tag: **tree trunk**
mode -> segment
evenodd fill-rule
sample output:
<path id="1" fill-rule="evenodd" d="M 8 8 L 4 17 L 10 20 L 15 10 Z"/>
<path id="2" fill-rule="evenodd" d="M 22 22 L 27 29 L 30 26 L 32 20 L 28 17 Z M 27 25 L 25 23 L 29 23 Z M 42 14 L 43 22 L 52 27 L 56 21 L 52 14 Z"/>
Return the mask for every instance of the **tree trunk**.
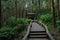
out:
<path id="1" fill-rule="evenodd" d="M 40 12 L 40 0 L 38 0 L 39 6 L 39 14 Z"/>
<path id="2" fill-rule="evenodd" d="M 0 28 L 2 25 L 2 21 L 1 10 L 1 0 L 0 2 Z"/>
<path id="3" fill-rule="evenodd" d="M 57 0 L 57 5 L 58 15 L 58 19 L 60 19 L 59 7 L 59 0 Z"/>
<path id="4" fill-rule="evenodd" d="M 54 33 L 55 23 L 56 25 L 55 18 L 55 13 L 54 4 L 54 0 L 51 0 L 51 6 L 52 18 L 52 22 L 53 26 L 52 24 L 53 30 Z"/>
<path id="5" fill-rule="evenodd" d="M 15 4 L 16 10 L 16 18 L 17 16 L 17 0 L 15 0 Z"/>
<path id="6" fill-rule="evenodd" d="M 58 13 L 59 16 L 59 20 L 60 18 L 60 0 L 59 1 L 59 15 Z"/>

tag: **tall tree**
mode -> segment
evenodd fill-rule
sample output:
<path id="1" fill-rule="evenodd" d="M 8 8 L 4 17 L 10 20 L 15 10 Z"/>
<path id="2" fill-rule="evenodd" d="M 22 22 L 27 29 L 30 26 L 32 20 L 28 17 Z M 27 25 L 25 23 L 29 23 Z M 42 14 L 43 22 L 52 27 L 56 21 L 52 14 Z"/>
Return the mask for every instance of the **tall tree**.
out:
<path id="1" fill-rule="evenodd" d="M 60 0 L 59 1 L 59 16 L 60 14 Z M 60 20 L 60 17 L 59 18 Z"/>
<path id="2" fill-rule="evenodd" d="M 17 16 L 17 0 L 15 0 L 15 4 L 16 10 L 16 18 Z"/>
<path id="3" fill-rule="evenodd" d="M 40 0 L 38 0 L 39 6 L 39 13 L 40 11 Z"/>
<path id="4" fill-rule="evenodd" d="M 0 1 L 0 28 L 2 25 L 2 20 L 1 17 L 2 19 L 1 12 L 1 0 Z"/>
<path id="5" fill-rule="evenodd" d="M 55 25 L 56 24 L 55 19 L 55 13 L 54 4 L 54 0 L 51 0 L 51 6 L 52 18 L 52 22 L 53 26 L 52 24 L 53 28 L 53 32 L 54 31 Z"/>
<path id="6" fill-rule="evenodd" d="M 57 4 L 58 14 L 58 19 L 60 19 L 59 7 L 59 0 L 57 0 Z"/>

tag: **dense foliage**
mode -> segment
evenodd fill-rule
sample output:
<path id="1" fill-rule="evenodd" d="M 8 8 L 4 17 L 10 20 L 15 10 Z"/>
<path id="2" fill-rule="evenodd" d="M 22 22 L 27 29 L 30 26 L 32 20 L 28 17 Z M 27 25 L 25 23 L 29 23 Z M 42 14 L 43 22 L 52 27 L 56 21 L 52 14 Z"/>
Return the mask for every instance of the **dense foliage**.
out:
<path id="1" fill-rule="evenodd" d="M 40 16 L 40 18 L 42 21 L 48 23 L 46 22 L 51 22 L 52 18 L 52 14 L 48 14 L 50 13 L 43 15 Z"/>
<path id="2" fill-rule="evenodd" d="M 52 13 L 45 13 L 47 14 L 43 14 L 39 16 L 39 19 L 48 26 L 48 28 L 51 32 L 52 28 Z M 58 31 L 60 30 L 60 20 L 57 19 L 57 11 L 55 12 L 56 14 L 55 18 L 56 16 L 56 25 L 55 30 Z"/>
<path id="3" fill-rule="evenodd" d="M 9 40 L 10 38 L 10 40 L 15 37 L 17 37 L 19 33 L 23 31 L 28 25 L 30 22 L 30 20 L 25 18 L 17 18 L 13 16 L 9 17 L 4 23 L 4 25 L 1 29 L 0 27 L 0 37 L 1 39 L 0 40 Z"/>
<path id="4" fill-rule="evenodd" d="M 51 3 L 50 0 L 1 0 L 1 8 L 2 16 L 2 20 L 4 23 L 3 27 L 1 28 L 0 29 L 0 40 L 9 40 L 10 39 L 11 40 L 11 38 L 16 37 L 17 37 L 18 33 L 19 33 L 25 29 L 28 25 L 30 22 L 30 20 L 25 18 L 15 18 L 18 17 L 24 17 L 22 16 L 26 15 L 25 12 L 28 13 L 26 12 L 30 13 L 29 12 L 37 13 L 37 15 L 39 15 L 39 19 L 43 21 L 42 22 L 46 24 L 47 25 L 49 30 L 52 31 L 52 13 L 47 13 L 45 12 L 50 12 L 51 6 L 50 8 Z M 58 14 L 57 9 L 57 5 L 56 1 L 58 0 L 54 0 L 54 8 L 56 11 L 56 27 L 55 27 L 57 31 L 60 31 L 60 20 L 57 19 L 57 12 Z M 14 17 L 15 15 L 17 17 Z M 14 16 L 12 16 L 13 14 Z M 39 13 L 40 13 L 41 14 L 39 14 Z M 10 16 L 12 17 L 9 17 Z M 4 22 L 4 20 L 5 20 L 5 21 Z M 25 16 L 25 17 L 26 17 L 26 16 Z"/>

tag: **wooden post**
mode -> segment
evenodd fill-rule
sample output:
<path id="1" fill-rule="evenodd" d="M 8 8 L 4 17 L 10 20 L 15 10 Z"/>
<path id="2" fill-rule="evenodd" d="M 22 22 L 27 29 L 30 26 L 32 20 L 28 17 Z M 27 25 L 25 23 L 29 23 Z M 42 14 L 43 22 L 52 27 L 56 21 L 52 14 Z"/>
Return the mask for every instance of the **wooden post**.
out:
<path id="1" fill-rule="evenodd" d="M 55 13 L 54 4 L 54 0 L 51 0 L 51 6 L 52 18 L 52 22 L 53 26 L 52 24 L 53 30 L 54 33 L 55 23 L 56 25 L 55 18 Z"/>

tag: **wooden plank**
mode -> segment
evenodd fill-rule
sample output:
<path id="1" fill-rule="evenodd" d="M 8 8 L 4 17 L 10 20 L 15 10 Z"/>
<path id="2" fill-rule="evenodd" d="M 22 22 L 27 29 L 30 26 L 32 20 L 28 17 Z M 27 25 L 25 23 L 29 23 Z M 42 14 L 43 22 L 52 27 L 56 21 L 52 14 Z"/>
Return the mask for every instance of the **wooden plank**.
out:
<path id="1" fill-rule="evenodd" d="M 49 40 L 46 38 L 29 38 L 29 40 Z"/>
<path id="2" fill-rule="evenodd" d="M 33 22 L 32 25 L 31 31 L 45 31 L 45 29 L 41 26 L 35 22 Z"/>

